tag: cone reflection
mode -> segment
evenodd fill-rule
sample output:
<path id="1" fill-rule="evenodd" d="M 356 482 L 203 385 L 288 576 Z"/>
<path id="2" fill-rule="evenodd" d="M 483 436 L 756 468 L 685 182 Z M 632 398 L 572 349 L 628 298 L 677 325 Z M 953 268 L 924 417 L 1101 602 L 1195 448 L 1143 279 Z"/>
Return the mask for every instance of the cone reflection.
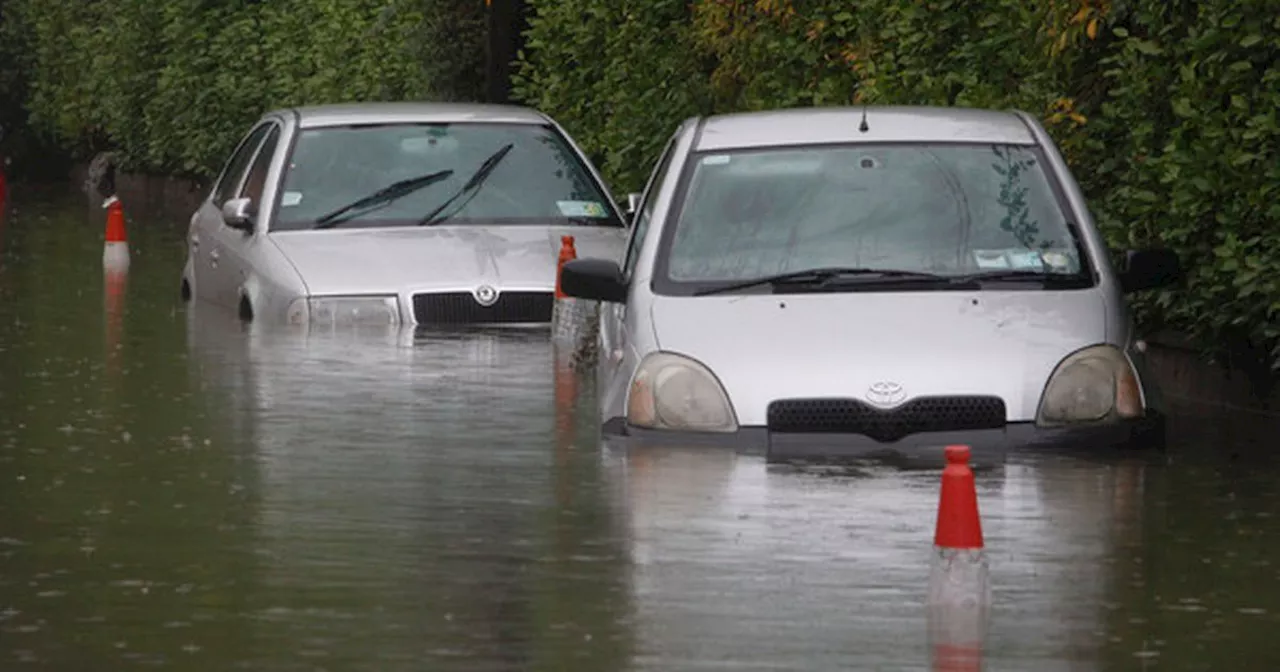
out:
<path id="1" fill-rule="evenodd" d="M 104 304 L 105 326 L 105 350 L 108 373 L 113 376 L 118 375 L 125 296 L 127 287 L 128 266 L 127 262 L 115 261 L 104 266 Z"/>

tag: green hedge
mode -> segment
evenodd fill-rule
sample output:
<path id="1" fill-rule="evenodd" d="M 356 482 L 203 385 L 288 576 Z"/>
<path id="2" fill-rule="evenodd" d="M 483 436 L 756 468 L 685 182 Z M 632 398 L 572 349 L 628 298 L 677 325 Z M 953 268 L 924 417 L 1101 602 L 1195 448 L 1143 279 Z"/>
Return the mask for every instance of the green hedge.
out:
<path id="1" fill-rule="evenodd" d="M 365 100 L 476 99 L 479 95 L 484 67 L 484 5 L 471 0 L 95 0 L 3 0 L 0 33 L 0 98 L 23 99 L 31 130 L 53 136 L 65 148 L 83 154 L 108 147 L 119 151 L 125 168 L 206 177 L 216 172 L 247 127 L 266 109 L 288 105 Z"/>
<path id="2" fill-rule="evenodd" d="M 862 0 L 695 0 L 691 1 L 531 0 L 533 15 L 516 84 L 516 95 L 554 115 L 596 156 L 618 194 L 641 187 L 662 141 L 690 114 L 861 102 L 1020 108 L 1040 116 L 1060 146 L 1089 197 L 1091 209 L 1114 248 L 1161 244 L 1178 250 L 1191 271 L 1186 287 L 1134 299 L 1144 327 L 1184 330 L 1204 343 L 1246 345 L 1263 353 L 1256 364 L 1280 370 L 1280 110 L 1280 19 L 1274 0 L 1136 0 L 1124 3 L 1072 0 Z"/>

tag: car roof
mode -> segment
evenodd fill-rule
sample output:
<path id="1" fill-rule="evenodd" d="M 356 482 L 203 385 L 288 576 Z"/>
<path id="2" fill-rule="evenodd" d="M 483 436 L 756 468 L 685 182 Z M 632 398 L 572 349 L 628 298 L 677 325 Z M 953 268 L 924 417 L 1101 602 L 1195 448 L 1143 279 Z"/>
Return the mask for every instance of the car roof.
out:
<path id="1" fill-rule="evenodd" d="M 438 102 L 368 102 L 364 103 L 331 104 L 297 107 L 270 113 L 297 113 L 301 128 L 359 124 L 396 123 L 426 123 L 457 122 L 545 124 L 550 121 L 545 115 L 531 108 L 514 105 Z"/>
<path id="2" fill-rule="evenodd" d="M 1031 130 L 1018 112 L 954 107 L 908 106 L 868 106 L 812 107 L 718 115 L 705 118 L 696 149 L 702 151 L 836 143 L 881 142 L 984 142 L 1031 145 L 1036 142 Z M 865 111 L 868 129 L 865 133 L 859 129 Z"/>

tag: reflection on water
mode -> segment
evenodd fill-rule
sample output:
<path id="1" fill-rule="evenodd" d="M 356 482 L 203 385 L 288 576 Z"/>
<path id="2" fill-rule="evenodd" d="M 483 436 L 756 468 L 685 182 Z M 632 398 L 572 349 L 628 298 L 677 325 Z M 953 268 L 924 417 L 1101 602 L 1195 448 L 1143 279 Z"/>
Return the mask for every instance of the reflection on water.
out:
<path id="1" fill-rule="evenodd" d="M 240 420 L 240 440 L 253 447 L 260 481 L 255 546 L 260 579 L 256 614 L 275 641 L 305 642 L 315 662 L 417 666 L 424 660 L 479 659 L 527 670 L 576 662 L 603 669 L 620 667 L 627 642 L 617 621 L 626 610 L 615 541 L 605 519 L 580 518 L 562 496 L 565 469 L 587 476 L 569 487 L 592 489 L 586 454 L 569 463 L 555 458 L 574 446 L 553 446 L 556 378 L 573 373 L 553 369 L 553 353 L 545 332 L 428 334 L 407 329 L 317 330 L 244 326 L 227 312 L 198 305 L 189 310 L 192 364 Z M 574 604 L 595 593 L 599 604 Z M 585 492 L 586 505 L 600 493 Z"/>
<path id="2" fill-rule="evenodd" d="M 923 619 L 939 471 L 866 470 L 852 477 L 797 473 L 767 468 L 756 459 L 717 451 L 633 450 L 608 452 L 612 481 L 628 508 L 641 659 L 651 669 L 699 669 L 733 661 L 734 666 L 767 669 L 834 669 L 842 666 L 929 665 Z M 1055 669 L 1055 663 L 1092 661 L 1102 640 L 1098 610 L 1114 534 L 1109 524 L 1126 515 L 1109 496 L 1133 483 L 1116 477 L 1145 468 L 1139 463 L 1111 465 L 1066 462 L 1012 465 L 977 476 L 987 546 L 992 557 L 995 617 L 986 657 L 989 669 Z"/>
<path id="3" fill-rule="evenodd" d="M 177 292 L 185 217 L 131 216 L 132 263 L 126 280 L 102 274 L 99 211 L 65 199 L 21 202 L 6 221 L 0 273 L 0 669 L 124 669 L 147 663 L 183 670 L 470 670 L 929 669 L 924 604 L 940 469 L 911 471 L 882 466 L 842 472 L 767 467 L 759 458 L 716 450 L 630 449 L 599 443 L 588 380 L 571 374 L 542 331 L 438 332 L 247 327 L 221 308 L 182 307 Z M 1185 440 L 1166 459 L 1131 456 L 1020 458 L 977 476 L 995 602 L 983 659 L 990 670 L 1135 669 L 1154 664 L 1182 669 L 1275 669 L 1280 501 L 1274 460 L 1241 458 L 1250 441 L 1264 449 L 1274 441 L 1209 416 L 1188 416 L 1173 434 Z"/>

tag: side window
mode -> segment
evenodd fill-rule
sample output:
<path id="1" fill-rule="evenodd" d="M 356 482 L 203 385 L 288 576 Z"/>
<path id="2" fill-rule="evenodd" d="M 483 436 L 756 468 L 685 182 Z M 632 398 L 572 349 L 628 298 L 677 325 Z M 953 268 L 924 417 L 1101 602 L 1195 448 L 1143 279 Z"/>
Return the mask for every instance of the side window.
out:
<path id="1" fill-rule="evenodd" d="M 635 221 L 626 253 L 623 269 L 623 277 L 629 277 L 634 267 L 641 247 L 651 221 L 652 215 L 655 206 L 657 192 L 670 166 L 679 132 L 669 139 L 665 149 L 652 174 L 641 198 L 639 208 L 635 216 Z"/>
<path id="2" fill-rule="evenodd" d="M 255 151 L 270 128 L 270 124 L 263 124 L 252 130 L 237 149 L 229 161 L 215 190 L 213 198 L 214 204 L 220 207 L 237 192 L 242 182 L 242 178 Z"/>
<path id="3" fill-rule="evenodd" d="M 268 171 L 280 137 L 280 126 L 273 124 L 254 161 L 248 172 L 248 176 L 241 191 L 239 196 L 251 198 L 255 208 L 261 211 L 263 206 L 262 198 Z"/>

